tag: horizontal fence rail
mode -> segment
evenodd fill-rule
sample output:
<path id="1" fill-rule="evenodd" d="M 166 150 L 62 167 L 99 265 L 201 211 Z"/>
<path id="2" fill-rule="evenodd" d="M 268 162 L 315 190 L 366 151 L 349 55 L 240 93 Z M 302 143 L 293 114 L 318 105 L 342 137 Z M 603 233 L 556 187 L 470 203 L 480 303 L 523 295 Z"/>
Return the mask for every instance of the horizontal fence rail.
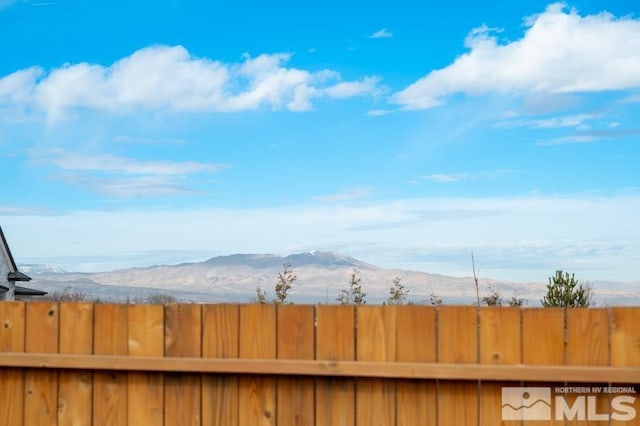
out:
<path id="1" fill-rule="evenodd" d="M 640 400 L 635 392 L 640 382 L 640 307 L 566 309 L 456 306 L 380 306 L 185 304 L 151 305 L 99 304 L 75 302 L 0 302 L 0 425 L 156 425 L 189 424 L 224 425 L 476 425 L 522 424 L 503 420 L 503 388 L 524 387 L 580 390 L 595 405 L 588 410 L 611 419 L 611 424 L 640 424 Z M 632 420 L 616 423 L 614 395 L 597 394 L 602 387 L 621 390 L 634 399 L 630 407 L 638 413 Z M 572 395 L 569 402 L 579 404 L 579 395 Z"/>
<path id="2" fill-rule="evenodd" d="M 423 379 L 508 381 L 536 380 L 554 382 L 568 381 L 590 383 L 617 382 L 640 383 L 640 368 L 634 367 L 556 366 L 542 366 L 515 364 L 511 365 L 490 365 L 468 364 L 347 361 L 325 361 L 277 359 L 250 359 L 147 357 L 97 355 L 80 355 L 21 353 L 0 353 L 0 366 L 9 367 L 114 371 L 130 371 L 188 373 L 219 373 L 299 376 L 318 376 Z"/>

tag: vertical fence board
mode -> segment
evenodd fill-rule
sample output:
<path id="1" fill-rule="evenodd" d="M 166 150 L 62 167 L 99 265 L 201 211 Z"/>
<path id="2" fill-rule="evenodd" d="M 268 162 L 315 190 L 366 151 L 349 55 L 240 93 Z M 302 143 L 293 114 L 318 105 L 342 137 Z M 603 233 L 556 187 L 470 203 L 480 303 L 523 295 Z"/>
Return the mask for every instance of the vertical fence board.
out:
<path id="1" fill-rule="evenodd" d="M 239 357 L 244 358 L 259 358 L 276 359 L 276 306 L 270 304 L 240 305 L 239 336 Z M 274 377 L 253 375 L 255 376 L 242 376 L 239 380 L 239 424 L 244 425 L 275 425 L 276 419 L 276 383 Z"/>
<path id="2" fill-rule="evenodd" d="M 164 420 L 163 396 L 164 379 L 162 374 L 150 372 L 130 372 L 128 379 L 128 425 L 162 425 Z M 128 351 L 130 356 L 145 356 L 162 357 L 164 353 L 164 307 L 160 305 L 129 305 L 128 310 Z"/>
<path id="3" fill-rule="evenodd" d="M 58 373 L 56 371 L 28 370 L 25 374 L 25 385 L 24 418 L 25 424 L 49 426 L 57 424 L 57 405 L 58 401 L 57 388 Z M 29 302 L 26 306 L 26 335 L 25 342 L 26 352 L 41 353 L 58 353 L 59 310 L 57 302 Z"/>
<path id="4" fill-rule="evenodd" d="M 428 306 L 405 305 L 396 307 L 396 361 L 401 362 L 436 362 L 436 341 L 435 308 Z M 436 387 L 435 380 L 398 380 L 396 386 L 396 417 L 398 426 L 412 426 L 416 425 L 431 426 L 436 424 Z"/>
<path id="5" fill-rule="evenodd" d="M 638 367 L 640 370 L 640 308 L 636 307 L 617 307 L 610 310 L 611 319 L 611 365 L 618 367 Z M 633 408 L 635 411 L 635 417 L 629 420 L 615 419 L 611 419 L 611 425 L 640 425 L 640 389 L 638 383 L 634 386 L 626 384 L 611 384 L 617 386 L 631 387 L 635 388 L 636 394 L 627 393 L 623 393 L 618 396 L 634 396 Z M 611 395 L 612 398 L 617 395 Z"/>
<path id="6" fill-rule="evenodd" d="M 202 320 L 201 304 L 171 304 L 165 306 L 165 355 L 176 357 L 201 357 Z M 165 425 L 201 425 L 201 376 L 196 374 L 176 374 L 165 375 Z"/>
<path id="7" fill-rule="evenodd" d="M 314 360 L 315 349 L 314 334 L 315 307 L 307 305 L 278 305 L 277 312 L 277 355 L 278 359 Z M 314 379 L 307 377 L 278 377 L 277 382 L 277 425 L 313 426 L 314 422 Z"/>
<path id="8" fill-rule="evenodd" d="M 58 422 L 59 426 L 68 425 L 76 425 L 91 424 L 92 414 L 92 375 L 90 371 L 75 370 L 73 371 L 63 371 L 59 372 Z M 93 354 L 93 319 L 94 305 L 90 303 L 70 302 L 60 303 L 59 350 L 60 354 Z"/>
<path id="9" fill-rule="evenodd" d="M 217 304 L 217 305 L 203 305 L 203 341 L 202 356 L 206 358 L 238 358 L 238 335 L 239 309 L 238 305 Z M 230 375 L 213 375 L 209 374 L 202 377 L 202 420 L 203 425 L 239 426 L 238 415 L 238 377 Z"/>
<path id="10" fill-rule="evenodd" d="M 10 369 L 0 368 L 0 412 L 7 426 L 22 426 L 24 421 L 24 372 L 20 369 Z M 0 304 L 0 352 L 24 352 L 25 348 L 25 303 L 16 301 L 2 301 Z"/>
<path id="11" fill-rule="evenodd" d="M 523 344 L 522 363 L 530 365 L 563 365 L 565 361 L 565 345 L 564 341 L 565 331 L 564 320 L 565 308 L 524 308 L 522 312 L 522 328 Z M 535 382 L 523 382 L 524 387 L 551 387 L 553 399 L 553 386 L 563 386 L 563 383 L 554 384 Z M 541 425 L 563 425 L 565 421 L 554 421 L 554 405 L 552 401 L 551 415 L 552 419 L 548 421 L 536 421 Z"/>
<path id="12" fill-rule="evenodd" d="M 342 306 L 320 305 L 317 307 L 316 346 L 316 359 L 320 360 L 345 361 L 355 361 L 355 310 L 353 306 Z M 355 381 L 351 378 L 316 378 L 316 426 L 322 426 L 340 425 L 349 426 L 355 425 Z"/>
<path id="13" fill-rule="evenodd" d="M 566 310 L 566 364 L 582 366 L 609 366 L 609 313 L 606 309 L 586 308 L 572 308 Z M 609 396 L 594 392 L 584 394 L 576 395 L 564 395 L 568 403 L 573 404 L 578 396 L 595 397 L 596 404 L 596 413 L 610 413 Z M 593 420 L 581 420 L 577 419 L 567 421 L 567 425 L 608 425 L 608 420 L 599 421 Z M 602 385 L 597 383 L 568 383 L 568 386 L 576 386 L 588 387 Z"/>
<path id="14" fill-rule="evenodd" d="M 478 363 L 478 309 L 474 306 L 439 306 L 438 311 L 438 362 L 449 363 Z M 478 382 L 450 381 L 438 381 L 438 424 L 452 424 L 469 426 L 478 425 Z"/>
<path id="15" fill-rule="evenodd" d="M 119 425 L 126 424 L 127 418 L 127 373 L 113 372 L 95 372 L 94 377 L 93 406 L 93 425 Z M 94 309 L 94 354 L 105 355 L 128 355 L 128 328 L 127 305 L 119 304 L 95 304 Z"/>
<path id="16" fill-rule="evenodd" d="M 519 364 L 521 359 L 521 308 L 509 307 L 487 307 L 481 309 L 479 313 L 480 355 L 480 364 Z M 501 382 L 483 381 L 480 386 L 480 425 L 519 425 L 521 421 L 502 421 L 502 387 L 515 385 L 509 382 Z"/>
<path id="17" fill-rule="evenodd" d="M 383 361 L 394 362 L 396 355 L 396 306 L 358 306 L 356 310 L 357 335 L 356 342 L 356 355 L 358 361 Z M 395 381 L 391 380 L 368 378 L 358 378 L 356 384 L 356 424 L 360 426 L 379 425 L 377 424 L 390 425 L 395 424 Z"/>

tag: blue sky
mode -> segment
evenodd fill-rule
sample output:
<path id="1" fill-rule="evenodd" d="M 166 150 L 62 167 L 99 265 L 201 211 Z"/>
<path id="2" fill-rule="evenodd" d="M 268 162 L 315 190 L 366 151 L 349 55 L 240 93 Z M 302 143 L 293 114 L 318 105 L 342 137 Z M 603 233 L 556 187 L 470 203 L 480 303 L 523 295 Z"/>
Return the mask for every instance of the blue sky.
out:
<path id="1" fill-rule="evenodd" d="M 508 280 L 543 281 L 557 269 L 574 270 L 582 279 L 640 280 L 635 267 L 640 259 L 640 171 L 640 4 L 631 0 L 585 0 L 566 3 L 522 2 L 323 2 L 317 5 L 295 2 L 222 2 L 190 1 L 137 2 L 0 0 L 0 221 L 19 261 L 54 263 L 67 269 L 87 271 L 204 259 L 214 255 L 241 252 L 289 253 L 307 250 L 336 250 L 382 266 L 456 275 L 470 275 L 470 251 L 474 252 L 482 276 Z"/>

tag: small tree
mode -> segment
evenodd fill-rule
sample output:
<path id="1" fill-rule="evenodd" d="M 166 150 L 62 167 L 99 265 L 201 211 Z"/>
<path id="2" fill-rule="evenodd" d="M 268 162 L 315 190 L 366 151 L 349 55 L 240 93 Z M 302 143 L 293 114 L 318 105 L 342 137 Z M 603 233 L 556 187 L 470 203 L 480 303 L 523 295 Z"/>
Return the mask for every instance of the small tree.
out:
<path id="1" fill-rule="evenodd" d="M 337 301 L 344 305 L 354 304 L 355 305 L 366 304 L 365 298 L 367 294 L 362 291 L 361 279 L 359 276 L 360 271 L 354 268 L 350 276 L 349 287 L 346 289 L 342 289 L 338 297 L 337 296 Z"/>
<path id="2" fill-rule="evenodd" d="M 589 285 L 584 286 L 576 280 L 574 274 L 565 273 L 561 270 L 557 270 L 555 276 L 549 277 L 549 283 L 547 286 L 547 292 L 541 301 L 542 306 L 547 307 L 587 307 L 593 304 L 592 295 L 592 289 Z"/>
<path id="3" fill-rule="evenodd" d="M 511 297 L 508 302 L 509 306 L 516 307 L 520 307 L 524 305 L 525 303 L 525 299 L 519 296 L 519 294 L 517 290 L 516 290 Z"/>
<path id="4" fill-rule="evenodd" d="M 490 285 L 488 286 L 489 294 L 483 297 L 482 300 L 487 306 L 502 306 L 502 297 L 499 291 L 497 290 L 493 290 Z"/>
<path id="5" fill-rule="evenodd" d="M 432 292 L 430 295 L 430 304 L 434 306 L 438 306 L 442 305 L 443 302 L 441 298 L 436 294 Z"/>
<path id="6" fill-rule="evenodd" d="M 396 276 L 393 280 L 390 289 L 390 296 L 387 301 L 388 304 L 402 304 L 406 303 L 409 290 L 405 288 L 404 283 L 403 285 L 400 276 Z"/>
<path id="7" fill-rule="evenodd" d="M 297 276 L 292 272 L 290 264 L 283 264 L 283 271 L 278 274 L 276 283 L 275 288 L 275 292 L 276 298 L 274 299 L 274 303 L 280 303 L 282 304 L 287 303 L 288 291 L 292 288 L 292 284 L 297 280 Z"/>
<path id="8" fill-rule="evenodd" d="M 266 293 L 264 289 L 263 289 L 258 285 L 256 288 L 256 297 L 255 301 L 258 303 L 263 304 L 267 302 L 266 299 Z"/>

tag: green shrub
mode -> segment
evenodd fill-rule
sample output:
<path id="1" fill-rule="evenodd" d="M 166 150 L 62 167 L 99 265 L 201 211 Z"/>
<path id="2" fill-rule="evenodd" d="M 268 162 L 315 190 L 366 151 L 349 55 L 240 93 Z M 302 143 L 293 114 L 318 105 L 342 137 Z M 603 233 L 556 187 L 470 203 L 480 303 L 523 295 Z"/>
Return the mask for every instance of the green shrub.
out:
<path id="1" fill-rule="evenodd" d="M 541 301 L 542 306 L 547 307 L 587 307 L 593 305 L 593 297 L 592 288 L 588 285 L 584 286 L 576 280 L 574 274 L 570 274 L 561 270 L 557 270 L 555 276 L 549 277 L 549 284 L 547 284 L 547 292 Z"/>

